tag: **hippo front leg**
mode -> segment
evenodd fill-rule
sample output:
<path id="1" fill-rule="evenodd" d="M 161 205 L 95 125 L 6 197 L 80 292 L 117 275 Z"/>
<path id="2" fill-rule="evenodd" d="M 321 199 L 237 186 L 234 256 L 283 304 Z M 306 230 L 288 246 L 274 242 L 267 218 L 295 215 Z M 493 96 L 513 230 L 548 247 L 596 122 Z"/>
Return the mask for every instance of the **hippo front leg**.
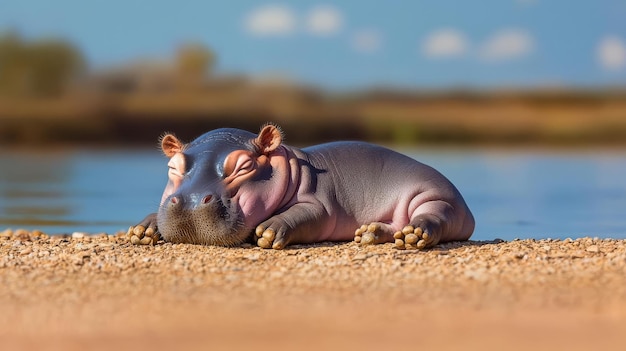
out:
<path id="1" fill-rule="evenodd" d="M 308 243 L 317 242 L 317 239 L 324 231 L 330 217 L 321 204 L 311 203 L 299 203 L 292 206 L 285 211 L 271 217 L 257 226 L 255 232 L 258 246 L 265 248 L 282 249 L 292 243 Z"/>
<path id="2" fill-rule="evenodd" d="M 129 241 L 134 245 L 151 245 L 155 244 L 160 239 L 160 235 L 157 228 L 157 213 L 152 213 L 145 217 L 141 222 L 134 226 L 131 226 L 128 231 L 127 234 Z"/>

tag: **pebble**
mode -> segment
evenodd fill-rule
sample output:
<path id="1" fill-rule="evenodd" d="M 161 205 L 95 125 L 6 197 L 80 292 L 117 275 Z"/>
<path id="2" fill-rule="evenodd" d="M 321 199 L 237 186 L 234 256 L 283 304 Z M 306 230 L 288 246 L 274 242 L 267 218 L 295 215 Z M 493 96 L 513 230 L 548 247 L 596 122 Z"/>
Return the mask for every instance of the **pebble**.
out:
<path id="1" fill-rule="evenodd" d="M 90 256 L 89 252 L 82 252 L 74 255 L 72 260 L 74 265 L 82 265 L 85 263 L 85 259 L 89 258 Z"/>
<path id="2" fill-rule="evenodd" d="M 71 235 L 72 238 L 75 239 L 82 239 L 84 238 L 86 234 L 83 232 L 73 232 Z"/>
<path id="3" fill-rule="evenodd" d="M 258 253 L 256 254 L 252 254 L 244 256 L 244 258 L 249 260 L 252 261 L 258 261 L 260 257 L 260 254 Z"/>
<path id="4" fill-rule="evenodd" d="M 352 259 L 354 261 L 362 261 L 367 259 L 369 257 L 365 254 L 359 254 L 355 255 Z"/>
<path id="5" fill-rule="evenodd" d="M 23 241 L 29 241 L 31 240 L 30 233 L 27 231 L 23 229 L 19 229 L 13 232 L 13 237 L 15 237 Z"/>
<path id="6" fill-rule="evenodd" d="M 524 252 L 516 252 L 511 255 L 511 256 L 516 259 L 522 259 L 526 257 L 526 253 Z"/>

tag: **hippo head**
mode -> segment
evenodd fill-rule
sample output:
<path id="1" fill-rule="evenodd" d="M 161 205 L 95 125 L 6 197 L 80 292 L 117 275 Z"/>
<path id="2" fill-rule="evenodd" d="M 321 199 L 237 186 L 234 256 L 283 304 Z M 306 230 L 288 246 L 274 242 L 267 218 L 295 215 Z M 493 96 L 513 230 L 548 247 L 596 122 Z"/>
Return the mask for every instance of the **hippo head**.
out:
<path id="1" fill-rule="evenodd" d="M 253 228 L 272 214 L 284 200 L 285 190 L 290 180 L 289 169 L 285 148 L 281 146 L 282 134 L 274 125 L 265 125 L 258 135 L 238 129 L 216 129 L 205 134 L 188 144 L 184 144 L 174 136 L 170 134 L 164 136 L 161 141 L 162 152 L 169 158 L 168 182 L 163 194 L 157 217 L 158 228 L 163 238 L 171 242 L 229 246 L 236 245 L 246 240 L 251 234 Z"/>

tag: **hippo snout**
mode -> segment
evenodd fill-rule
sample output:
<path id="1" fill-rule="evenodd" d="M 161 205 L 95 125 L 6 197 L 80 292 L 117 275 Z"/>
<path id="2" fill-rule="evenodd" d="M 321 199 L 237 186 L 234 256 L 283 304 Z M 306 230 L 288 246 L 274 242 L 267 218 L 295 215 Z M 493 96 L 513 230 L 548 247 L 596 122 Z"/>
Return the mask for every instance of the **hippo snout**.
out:
<path id="1" fill-rule="evenodd" d="M 194 194 L 187 197 L 180 195 L 172 195 L 166 199 L 165 204 L 166 206 L 170 206 L 174 210 L 178 209 L 187 208 L 192 210 L 195 209 L 205 207 L 212 203 L 216 201 L 214 195 L 210 194 L 204 195 Z"/>
<path id="2" fill-rule="evenodd" d="M 157 221 L 160 233 L 165 240 L 176 243 L 188 243 L 231 246 L 241 243 L 249 235 L 249 231 L 243 228 L 243 223 L 239 218 L 237 208 L 232 206 L 229 199 L 216 196 L 212 194 L 192 194 L 185 196 L 178 194 L 174 194 L 165 199 L 157 214 Z"/>

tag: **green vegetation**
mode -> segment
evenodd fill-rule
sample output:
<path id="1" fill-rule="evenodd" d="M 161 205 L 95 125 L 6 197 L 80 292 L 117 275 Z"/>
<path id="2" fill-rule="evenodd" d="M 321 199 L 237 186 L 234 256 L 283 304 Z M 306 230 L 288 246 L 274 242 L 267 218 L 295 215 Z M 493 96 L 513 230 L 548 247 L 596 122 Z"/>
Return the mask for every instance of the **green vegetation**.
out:
<path id="1" fill-rule="evenodd" d="M 199 86 L 212 74 L 215 64 L 215 56 L 211 50 L 199 44 L 186 44 L 179 49 L 177 53 L 176 63 L 178 74 L 182 79 L 191 84 Z"/>
<path id="2" fill-rule="evenodd" d="M 23 40 L 20 36 L 14 33 L 9 33 L 0 36 L 0 93 L 6 96 L 33 97 L 59 96 L 75 78 L 85 71 L 85 63 L 83 57 L 77 49 L 65 41 L 54 39 L 47 39 L 28 42 Z"/>

